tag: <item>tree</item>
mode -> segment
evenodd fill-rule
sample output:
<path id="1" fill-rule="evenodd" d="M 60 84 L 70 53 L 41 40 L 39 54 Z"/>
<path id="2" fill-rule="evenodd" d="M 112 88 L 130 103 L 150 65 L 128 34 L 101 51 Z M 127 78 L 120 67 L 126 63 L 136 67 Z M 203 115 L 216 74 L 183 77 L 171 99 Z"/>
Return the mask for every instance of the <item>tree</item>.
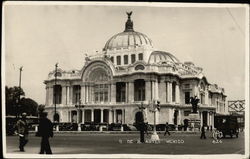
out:
<path id="1" fill-rule="evenodd" d="M 36 102 L 33 100 L 29 98 L 22 98 L 20 102 L 21 107 L 20 108 L 20 113 L 24 113 L 23 112 L 27 113 L 27 115 L 37 116 L 38 112 L 37 111 L 38 106 L 37 102 Z"/>
<path id="2" fill-rule="evenodd" d="M 22 88 L 20 88 L 16 86 L 12 87 L 7 87 L 6 85 L 5 89 L 6 99 L 6 115 L 18 115 L 24 112 L 28 114 L 26 115 L 30 115 L 37 116 L 38 112 L 38 103 L 33 100 L 29 98 L 22 97 L 19 102 L 19 96 L 24 96 L 25 94 Z"/>
<path id="3" fill-rule="evenodd" d="M 9 115 L 16 115 L 17 111 L 16 111 L 18 106 L 19 98 L 19 96 L 24 96 L 25 94 L 22 88 L 16 86 L 12 87 L 10 87 L 10 88 L 6 86 L 5 88 L 6 100 L 6 114 Z"/>

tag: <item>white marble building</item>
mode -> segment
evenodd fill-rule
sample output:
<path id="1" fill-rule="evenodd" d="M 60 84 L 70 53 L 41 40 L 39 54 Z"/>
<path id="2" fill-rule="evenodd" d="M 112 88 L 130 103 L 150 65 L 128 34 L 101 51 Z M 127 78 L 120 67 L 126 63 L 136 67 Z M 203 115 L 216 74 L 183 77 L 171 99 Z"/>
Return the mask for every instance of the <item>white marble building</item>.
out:
<path id="1" fill-rule="evenodd" d="M 61 70 L 59 67 L 56 74 L 57 78 L 55 86 L 55 70 L 49 73 L 48 77 L 44 82 L 46 86 L 46 110 L 50 119 L 53 120 L 55 103 L 56 105 L 56 120 L 63 122 L 71 122 L 84 123 L 88 122 L 103 123 L 114 123 L 133 124 L 140 115 L 140 111 L 138 107 L 142 103 L 146 108 L 144 111 L 145 120 L 151 124 L 154 122 L 153 113 L 149 111 L 149 103 L 153 100 L 159 100 L 161 108 L 156 114 L 156 124 L 163 124 L 167 122 L 170 124 L 181 125 L 188 116 L 191 111 L 190 97 L 197 95 L 200 100 L 198 111 L 201 119 L 201 124 L 213 126 L 213 119 L 215 114 L 224 114 L 227 112 L 226 103 L 226 96 L 223 88 L 218 87 L 216 84 L 211 84 L 204 75 L 202 68 L 196 66 L 191 62 L 186 62 L 182 63 L 174 56 L 170 53 L 164 51 L 160 51 L 153 47 L 152 42 L 146 35 L 139 32 L 134 31 L 132 21 L 129 14 L 124 31 L 115 35 L 108 40 L 101 52 L 93 56 L 85 56 L 85 62 L 81 70 Z"/>

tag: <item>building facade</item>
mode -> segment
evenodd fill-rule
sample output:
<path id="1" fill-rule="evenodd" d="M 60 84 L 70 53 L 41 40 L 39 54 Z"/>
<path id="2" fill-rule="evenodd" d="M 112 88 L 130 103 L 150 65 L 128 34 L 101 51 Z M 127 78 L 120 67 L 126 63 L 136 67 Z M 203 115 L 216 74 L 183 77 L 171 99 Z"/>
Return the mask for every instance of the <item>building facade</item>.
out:
<path id="1" fill-rule="evenodd" d="M 160 109 L 156 111 L 156 124 L 163 124 L 167 122 L 170 124 L 183 125 L 191 112 L 192 107 L 190 103 L 190 97 L 197 96 L 200 100 L 198 111 L 202 125 L 213 126 L 214 114 L 225 114 L 227 109 L 226 106 L 226 96 L 223 88 L 218 87 L 216 84 L 210 84 L 204 75 L 202 68 L 196 66 L 191 62 L 186 62 L 182 63 L 174 56 L 167 52 L 158 50 L 154 48 L 151 40 L 144 34 L 134 31 L 133 22 L 131 19 L 131 13 L 128 13 L 128 18 L 125 24 L 125 29 L 123 32 L 116 34 L 107 41 L 101 52 L 93 56 L 86 56 L 84 65 L 81 70 L 74 70 L 66 71 L 59 68 L 49 73 L 48 77 L 44 82 L 46 86 L 46 104 L 45 108 L 48 113 L 48 117 L 52 120 L 57 120 L 60 122 L 69 122 L 84 123 L 88 122 L 103 123 L 113 123 L 132 124 L 139 120 L 140 113 L 144 113 L 144 120 L 150 124 L 154 124 L 154 115 L 150 109 L 154 100 L 160 101 Z M 142 111 L 138 108 L 142 105 L 146 108 Z M 56 106 L 56 114 L 55 111 L 55 104 Z"/>

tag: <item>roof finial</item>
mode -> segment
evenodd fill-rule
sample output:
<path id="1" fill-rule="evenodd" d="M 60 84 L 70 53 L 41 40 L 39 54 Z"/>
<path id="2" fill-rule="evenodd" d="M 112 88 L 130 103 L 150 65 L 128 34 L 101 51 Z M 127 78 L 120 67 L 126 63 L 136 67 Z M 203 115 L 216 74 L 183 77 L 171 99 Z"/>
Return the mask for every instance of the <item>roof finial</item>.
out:
<path id="1" fill-rule="evenodd" d="M 132 11 L 130 12 L 126 12 L 128 16 L 127 23 L 126 21 L 125 27 L 125 31 L 124 32 L 134 31 L 133 28 L 133 21 L 131 21 L 131 16 L 133 12 Z"/>

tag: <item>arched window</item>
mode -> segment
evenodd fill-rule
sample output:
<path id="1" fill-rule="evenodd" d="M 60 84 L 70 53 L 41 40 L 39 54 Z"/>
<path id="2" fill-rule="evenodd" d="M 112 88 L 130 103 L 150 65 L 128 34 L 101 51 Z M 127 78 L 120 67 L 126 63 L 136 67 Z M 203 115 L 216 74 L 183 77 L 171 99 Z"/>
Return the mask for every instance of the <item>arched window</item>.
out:
<path id="1" fill-rule="evenodd" d="M 135 80 L 134 83 L 134 100 L 137 101 L 144 101 L 145 99 L 145 81 L 142 79 L 137 79 L 139 80 Z"/>
<path id="2" fill-rule="evenodd" d="M 53 92 L 53 103 L 56 104 L 61 104 L 62 90 L 62 89 L 61 85 L 54 85 Z"/>
<path id="3" fill-rule="evenodd" d="M 146 68 L 142 65 L 137 65 L 135 68 L 135 70 L 144 70 Z"/>
<path id="4" fill-rule="evenodd" d="M 176 82 L 173 82 L 172 85 L 172 102 L 175 102 L 176 100 Z"/>

